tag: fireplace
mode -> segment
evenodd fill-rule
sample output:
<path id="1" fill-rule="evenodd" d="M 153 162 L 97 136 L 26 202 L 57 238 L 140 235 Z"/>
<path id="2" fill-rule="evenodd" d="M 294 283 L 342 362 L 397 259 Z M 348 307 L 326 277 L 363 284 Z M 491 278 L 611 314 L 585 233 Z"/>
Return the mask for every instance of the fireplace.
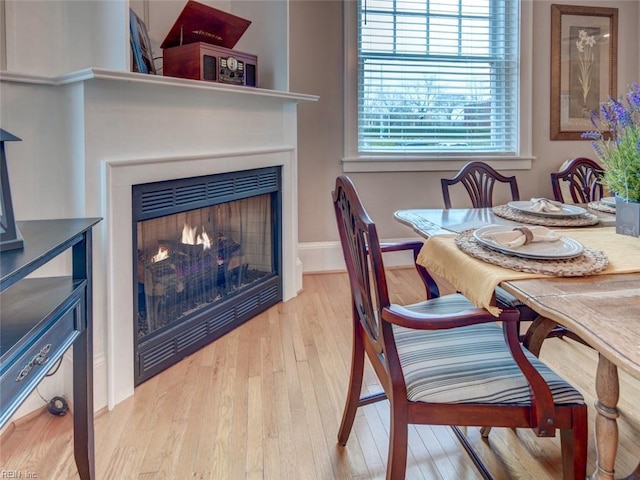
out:
<path id="1" fill-rule="evenodd" d="M 29 114 L 15 117 L 16 127 L 28 132 L 48 132 L 55 142 L 35 142 L 32 150 L 23 152 L 25 165 L 41 157 L 49 159 L 21 179 L 29 186 L 19 198 L 24 217 L 102 217 L 103 221 L 94 228 L 92 260 L 93 280 L 93 392 L 96 411 L 106 407 L 110 410 L 135 393 L 136 365 L 134 320 L 137 297 L 136 257 L 132 254 L 133 227 L 132 186 L 175 179 L 275 167 L 280 167 L 280 246 L 278 272 L 284 303 L 302 291 L 303 265 L 299 256 L 298 227 L 298 173 L 297 122 L 299 105 L 317 102 L 318 96 L 289 92 L 286 83 L 275 82 L 281 90 L 231 88 L 227 85 L 97 68 L 88 69 L 55 77 L 43 77 L 2 71 L 0 82 L 4 103 L 24 112 L 55 112 L 59 122 L 51 122 L 48 115 Z M 72 393 L 70 366 L 64 363 L 58 375 L 51 378 L 52 392 Z M 39 406 L 40 399 L 34 398 L 24 410 Z M 54 266 L 47 274 L 69 274 Z M 43 203 L 43 195 L 52 201 Z"/>
<path id="2" fill-rule="evenodd" d="M 273 305 L 282 300 L 281 261 L 281 167 L 268 167 L 258 169 L 149 183 L 132 186 L 132 198 L 134 287 L 133 298 L 135 353 L 135 385 L 143 382 Z"/>

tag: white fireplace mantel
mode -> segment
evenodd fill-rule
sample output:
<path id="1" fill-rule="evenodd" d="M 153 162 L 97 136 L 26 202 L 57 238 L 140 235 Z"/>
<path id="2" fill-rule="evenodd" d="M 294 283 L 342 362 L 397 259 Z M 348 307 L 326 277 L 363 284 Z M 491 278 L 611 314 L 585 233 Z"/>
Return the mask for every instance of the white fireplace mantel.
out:
<path id="1" fill-rule="evenodd" d="M 283 174 L 283 295 L 285 300 L 294 297 L 302 286 L 302 267 L 298 257 L 297 186 L 297 103 L 318 101 L 316 96 L 101 69 L 89 69 L 54 78 L 0 72 L 2 127 L 22 138 L 22 148 L 11 148 L 11 182 L 28 188 L 15 189 L 14 202 L 18 219 L 79 217 L 104 217 L 94 231 L 93 265 L 94 273 L 94 398 L 96 410 L 106 406 L 111 408 L 134 393 L 134 369 L 131 186 L 135 184 L 270 166 L 281 166 Z M 71 394 L 71 386 L 65 383 L 65 393 Z"/>
<path id="2" fill-rule="evenodd" d="M 132 72 L 118 71 L 99 68 L 90 68 L 55 77 L 50 77 L 12 71 L 0 71 L 0 81 L 25 84 L 58 86 L 72 84 L 89 80 L 108 80 L 130 82 L 150 85 L 161 85 L 183 89 L 188 89 L 225 92 L 237 95 L 244 95 L 260 97 L 269 97 L 298 102 L 307 101 L 314 102 L 318 100 L 318 96 L 305 94 L 251 87 L 233 85 L 213 82 L 201 81 L 156 75 L 149 75 Z"/>

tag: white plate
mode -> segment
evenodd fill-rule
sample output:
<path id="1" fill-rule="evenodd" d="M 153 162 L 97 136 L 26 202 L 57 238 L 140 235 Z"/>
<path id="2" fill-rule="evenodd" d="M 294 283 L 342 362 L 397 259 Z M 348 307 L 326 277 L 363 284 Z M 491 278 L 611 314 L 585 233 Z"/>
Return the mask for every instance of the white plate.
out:
<path id="1" fill-rule="evenodd" d="M 485 246 L 505 254 L 513 255 L 525 258 L 536 259 L 566 259 L 578 256 L 583 252 L 584 248 L 580 243 L 568 237 L 560 237 L 560 240 L 549 242 L 534 242 L 514 248 L 509 248 L 502 245 L 487 236 L 489 234 L 513 230 L 513 226 L 491 225 L 476 229 L 473 234 L 475 239 L 480 243 Z"/>
<path id="2" fill-rule="evenodd" d="M 605 205 L 612 207 L 615 207 L 616 205 L 615 197 L 604 197 L 600 199 L 600 202 Z"/>
<path id="3" fill-rule="evenodd" d="M 507 206 L 529 214 L 552 217 L 566 217 L 583 215 L 588 212 L 583 208 L 578 206 L 566 204 L 562 204 L 562 210 L 558 212 L 548 212 L 531 210 L 534 204 L 529 201 L 510 201 Z"/>

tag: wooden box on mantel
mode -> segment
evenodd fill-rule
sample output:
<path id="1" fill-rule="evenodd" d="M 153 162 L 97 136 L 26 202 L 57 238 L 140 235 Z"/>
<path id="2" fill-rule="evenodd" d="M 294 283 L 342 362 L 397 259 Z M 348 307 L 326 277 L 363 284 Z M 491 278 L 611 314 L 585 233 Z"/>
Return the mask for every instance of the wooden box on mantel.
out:
<path id="1" fill-rule="evenodd" d="M 163 75 L 184 78 L 217 82 L 238 85 L 257 86 L 257 56 L 232 49 L 250 25 L 250 21 L 192 0 L 189 0 L 180 14 L 161 46 L 163 50 Z"/>
<path id="2" fill-rule="evenodd" d="M 198 42 L 165 49 L 163 53 L 163 75 L 183 78 L 257 87 L 257 56 L 242 52 L 202 42 Z"/>

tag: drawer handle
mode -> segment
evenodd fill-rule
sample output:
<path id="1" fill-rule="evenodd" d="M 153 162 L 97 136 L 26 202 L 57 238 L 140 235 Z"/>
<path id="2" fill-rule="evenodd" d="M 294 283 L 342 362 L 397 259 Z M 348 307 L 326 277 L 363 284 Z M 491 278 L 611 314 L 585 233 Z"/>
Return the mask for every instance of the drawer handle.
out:
<path id="1" fill-rule="evenodd" d="M 17 382 L 22 381 L 30 372 L 34 366 L 39 365 L 43 365 L 47 363 L 49 359 L 48 360 L 47 356 L 51 349 L 51 344 L 47 344 L 40 350 L 38 354 L 34 356 L 32 360 L 21 370 L 15 380 Z"/>

